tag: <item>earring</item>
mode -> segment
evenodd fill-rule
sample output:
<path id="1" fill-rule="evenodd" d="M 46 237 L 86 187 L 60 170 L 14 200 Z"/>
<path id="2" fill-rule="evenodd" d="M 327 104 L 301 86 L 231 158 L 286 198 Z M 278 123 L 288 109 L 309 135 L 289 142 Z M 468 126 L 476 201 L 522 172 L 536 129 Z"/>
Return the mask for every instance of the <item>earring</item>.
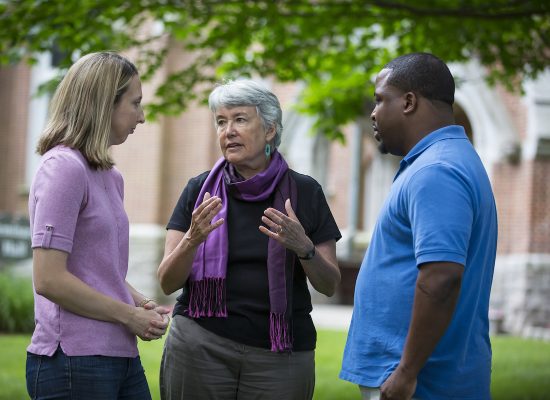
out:
<path id="1" fill-rule="evenodd" d="M 265 152 L 266 158 L 269 158 L 271 153 L 271 147 L 269 143 L 267 143 L 265 147 Z"/>

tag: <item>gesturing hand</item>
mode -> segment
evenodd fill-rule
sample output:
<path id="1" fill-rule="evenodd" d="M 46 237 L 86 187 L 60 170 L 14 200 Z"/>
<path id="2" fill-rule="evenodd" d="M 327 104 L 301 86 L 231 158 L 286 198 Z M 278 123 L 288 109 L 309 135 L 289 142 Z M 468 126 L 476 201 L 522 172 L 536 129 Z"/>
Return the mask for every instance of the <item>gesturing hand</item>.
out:
<path id="1" fill-rule="evenodd" d="M 205 240 L 210 233 L 224 223 L 223 217 L 212 224 L 212 220 L 219 212 L 222 208 L 222 203 L 220 198 L 216 196 L 212 197 L 209 192 L 206 192 L 204 196 L 203 201 L 192 213 L 191 225 L 189 229 L 185 234 L 184 239 L 188 240 L 193 246 L 197 246 Z"/>
<path id="2" fill-rule="evenodd" d="M 285 247 L 293 251 L 300 256 L 307 254 L 312 249 L 313 244 L 306 234 L 304 229 L 291 206 L 290 198 L 285 201 L 285 207 L 287 215 L 273 208 L 269 208 L 264 211 L 264 216 L 262 216 L 262 221 L 269 229 L 264 226 L 259 227 L 260 231 L 270 237 L 276 240 Z"/>

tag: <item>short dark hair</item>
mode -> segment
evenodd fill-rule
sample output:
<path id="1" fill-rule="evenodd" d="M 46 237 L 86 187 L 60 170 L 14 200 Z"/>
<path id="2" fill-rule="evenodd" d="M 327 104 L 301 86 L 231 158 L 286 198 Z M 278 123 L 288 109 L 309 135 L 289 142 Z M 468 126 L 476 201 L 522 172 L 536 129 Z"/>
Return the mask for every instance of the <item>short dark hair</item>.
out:
<path id="1" fill-rule="evenodd" d="M 397 88 L 405 92 L 416 92 L 430 100 L 441 101 L 452 106 L 454 102 L 455 83 L 452 75 L 448 67 L 442 60 L 430 53 L 412 53 L 397 57 L 384 66 L 384 69 L 388 69 L 392 70 L 387 81 L 388 84 Z"/>

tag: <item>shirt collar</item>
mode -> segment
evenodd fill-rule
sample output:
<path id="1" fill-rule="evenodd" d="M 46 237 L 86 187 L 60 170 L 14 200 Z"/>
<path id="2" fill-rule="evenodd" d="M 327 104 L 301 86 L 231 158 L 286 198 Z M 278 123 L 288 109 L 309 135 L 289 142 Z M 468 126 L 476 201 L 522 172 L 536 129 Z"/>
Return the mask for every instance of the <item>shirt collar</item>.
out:
<path id="1" fill-rule="evenodd" d="M 433 144 L 442 140 L 451 139 L 467 139 L 467 136 L 463 127 L 459 125 L 449 125 L 431 132 L 419 141 L 407 154 L 400 162 L 400 167 L 394 179 L 395 180 L 399 175 L 402 172 L 410 165 L 427 149 Z"/>

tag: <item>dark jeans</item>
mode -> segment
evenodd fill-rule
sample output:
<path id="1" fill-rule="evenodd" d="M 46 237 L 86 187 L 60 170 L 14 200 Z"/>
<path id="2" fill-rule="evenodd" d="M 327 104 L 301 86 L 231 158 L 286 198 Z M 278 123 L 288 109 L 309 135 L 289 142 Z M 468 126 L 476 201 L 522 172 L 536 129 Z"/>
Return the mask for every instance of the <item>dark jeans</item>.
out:
<path id="1" fill-rule="evenodd" d="M 32 400 L 52 399 L 105 400 L 152 400 L 142 365 L 139 357 L 133 358 L 97 356 L 66 356 L 60 347 L 53 356 L 44 356 L 27 353 L 26 376 L 27 390 Z"/>

